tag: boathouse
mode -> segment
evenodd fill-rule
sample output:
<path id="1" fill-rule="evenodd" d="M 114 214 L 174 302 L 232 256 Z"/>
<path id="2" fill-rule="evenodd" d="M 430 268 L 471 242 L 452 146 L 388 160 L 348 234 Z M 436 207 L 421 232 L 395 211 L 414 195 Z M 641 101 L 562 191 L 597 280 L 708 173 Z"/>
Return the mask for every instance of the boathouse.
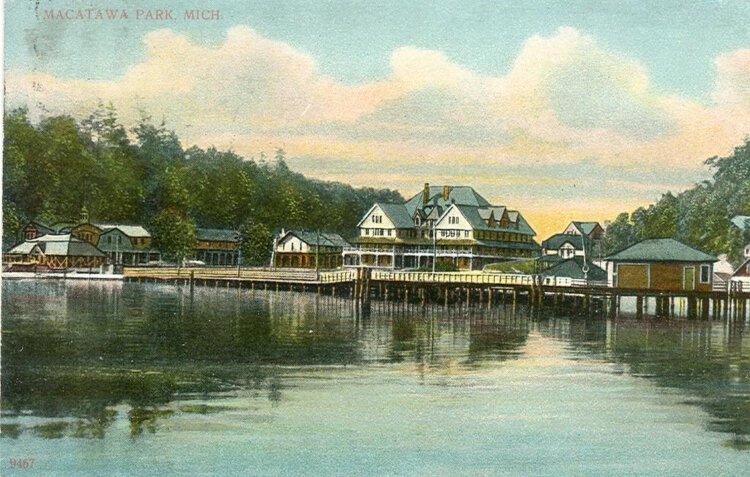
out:
<path id="1" fill-rule="evenodd" d="M 712 291 L 713 265 L 717 258 L 672 239 L 650 239 L 642 241 L 606 258 L 611 280 L 614 287 L 626 289 L 668 291 Z"/>
<path id="2" fill-rule="evenodd" d="M 292 230 L 286 231 L 282 230 L 275 242 L 273 263 L 275 267 L 289 268 L 331 269 L 341 267 L 343 262 L 342 254 L 343 248 L 351 245 L 339 234 L 327 232 L 316 232 L 300 230 Z"/>
<path id="3" fill-rule="evenodd" d="M 69 234 L 60 235 L 48 234 L 24 242 L 14 247 L 5 254 L 4 261 L 11 263 L 18 263 L 40 265 L 55 269 L 86 268 L 98 268 L 106 263 L 106 255 L 91 244 L 76 238 Z"/>

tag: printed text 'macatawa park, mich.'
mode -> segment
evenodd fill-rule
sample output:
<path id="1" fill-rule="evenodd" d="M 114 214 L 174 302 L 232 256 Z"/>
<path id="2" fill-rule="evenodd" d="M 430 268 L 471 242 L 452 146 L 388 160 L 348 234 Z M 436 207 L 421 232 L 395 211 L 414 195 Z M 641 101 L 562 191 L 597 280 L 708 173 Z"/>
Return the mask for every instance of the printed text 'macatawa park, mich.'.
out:
<path id="1" fill-rule="evenodd" d="M 119 20 L 169 21 L 186 20 L 221 20 L 221 11 L 214 9 L 188 9 L 179 11 L 165 8 L 151 9 L 112 9 L 90 8 L 80 8 L 78 9 L 44 9 L 42 18 L 47 21 L 87 21 L 108 20 L 112 21 Z"/>

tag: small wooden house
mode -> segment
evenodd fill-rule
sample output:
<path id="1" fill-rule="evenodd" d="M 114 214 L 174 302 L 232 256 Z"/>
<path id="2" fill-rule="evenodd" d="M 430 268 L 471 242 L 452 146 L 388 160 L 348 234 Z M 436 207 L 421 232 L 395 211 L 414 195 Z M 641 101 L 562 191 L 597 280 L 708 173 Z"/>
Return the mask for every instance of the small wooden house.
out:
<path id="1" fill-rule="evenodd" d="M 587 235 L 564 233 L 558 233 L 550 237 L 542 242 L 542 251 L 543 255 L 557 255 L 563 259 L 567 259 L 579 256 L 591 255 L 592 243 Z"/>
<path id="2" fill-rule="evenodd" d="M 572 221 L 563 232 L 564 234 L 575 235 L 584 235 L 593 240 L 600 240 L 604 237 L 605 231 L 603 227 L 597 222 L 592 222 Z"/>
<path id="3" fill-rule="evenodd" d="M 196 231 L 196 244 L 194 250 L 194 259 L 205 262 L 207 265 L 226 266 L 236 266 L 239 258 L 240 236 L 239 231 L 228 229 L 212 229 L 198 228 Z"/>
<path id="4" fill-rule="evenodd" d="M 131 225 L 116 225 L 99 234 L 98 248 L 106 253 L 111 263 L 118 265 L 144 265 L 150 262 L 156 262 L 161 259 L 161 255 L 158 250 L 151 248 L 151 235 L 144 227 Z"/>
<path id="5" fill-rule="evenodd" d="M 343 248 L 351 245 L 338 234 L 326 232 L 315 232 L 298 230 L 282 231 L 275 242 L 274 257 L 274 266 L 282 268 L 297 268 L 330 269 L 341 267 L 343 263 Z"/>
<path id="6" fill-rule="evenodd" d="M 649 239 L 637 243 L 605 259 L 612 274 L 613 286 L 619 288 L 666 291 L 712 291 L 713 265 L 717 258 L 672 239 Z"/>

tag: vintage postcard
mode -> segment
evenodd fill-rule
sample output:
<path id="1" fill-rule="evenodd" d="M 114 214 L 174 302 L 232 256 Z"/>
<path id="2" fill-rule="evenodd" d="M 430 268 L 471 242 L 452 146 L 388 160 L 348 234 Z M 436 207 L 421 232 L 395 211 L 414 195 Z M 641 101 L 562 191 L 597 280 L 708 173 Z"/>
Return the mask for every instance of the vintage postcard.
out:
<path id="1" fill-rule="evenodd" d="M 5 0 L 4 9 L 0 474 L 5 476 L 386 475 L 746 475 L 750 468 L 750 287 L 750 5 L 747 0 L 400 1 L 312 0 Z"/>

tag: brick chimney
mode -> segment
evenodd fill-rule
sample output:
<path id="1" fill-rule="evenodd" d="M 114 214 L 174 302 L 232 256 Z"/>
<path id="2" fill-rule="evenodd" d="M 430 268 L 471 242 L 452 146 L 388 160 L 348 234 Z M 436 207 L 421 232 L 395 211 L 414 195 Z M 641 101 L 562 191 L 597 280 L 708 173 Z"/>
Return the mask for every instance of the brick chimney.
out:
<path id="1" fill-rule="evenodd" d="M 430 196 L 429 187 L 429 183 L 425 183 L 424 186 L 422 201 L 423 205 L 426 205 L 429 201 Z"/>
<path id="2" fill-rule="evenodd" d="M 450 186 L 443 186 L 443 200 L 446 201 L 448 200 L 450 191 Z"/>

